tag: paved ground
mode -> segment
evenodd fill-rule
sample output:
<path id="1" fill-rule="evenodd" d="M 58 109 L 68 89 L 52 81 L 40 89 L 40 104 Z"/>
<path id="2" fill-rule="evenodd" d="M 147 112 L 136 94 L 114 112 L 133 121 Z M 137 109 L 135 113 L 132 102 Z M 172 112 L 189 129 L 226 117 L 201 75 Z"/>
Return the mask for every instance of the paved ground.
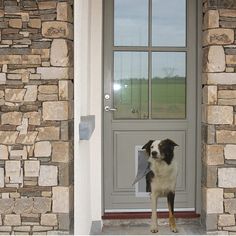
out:
<path id="1" fill-rule="evenodd" d="M 198 219 L 177 219 L 177 223 L 178 233 L 174 233 L 170 231 L 167 220 L 165 219 L 160 219 L 159 222 L 159 232 L 155 234 L 150 233 L 150 228 L 149 221 L 147 220 L 131 220 L 127 221 L 121 220 L 123 221 L 116 220 L 105 221 L 102 230 L 102 232 L 97 232 L 93 234 L 106 235 L 202 235 L 206 234 L 203 228 L 200 224 Z"/>

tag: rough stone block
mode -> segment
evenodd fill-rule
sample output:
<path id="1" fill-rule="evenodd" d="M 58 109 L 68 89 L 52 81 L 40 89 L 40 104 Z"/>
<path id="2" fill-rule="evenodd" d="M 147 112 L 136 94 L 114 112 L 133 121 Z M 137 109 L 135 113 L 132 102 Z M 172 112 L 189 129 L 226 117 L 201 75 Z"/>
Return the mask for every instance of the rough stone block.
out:
<path id="1" fill-rule="evenodd" d="M 225 199 L 224 202 L 225 212 L 231 214 L 236 214 L 236 198 L 232 198 L 234 199 Z"/>
<path id="2" fill-rule="evenodd" d="M 41 75 L 39 74 L 30 74 L 30 80 L 40 80 L 41 79 Z"/>
<path id="3" fill-rule="evenodd" d="M 5 145 L 0 145 L 0 160 L 7 160 L 9 155 L 7 146 Z"/>
<path id="4" fill-rule="evenodd" d="M 37 177 L 39 176 L 39 172 L 40 162 L 38 161 L 25 161 L 24 164 L 24 169 L 25 173 L 24 171 L 26 177 Z"/>
<path id="5" fill-rule="evenodd" d="M 55 166 L 47 166 L 41 165 L 40 167 L 40 171 L 38 183 L 39 186 L 56 186 L 58 183 L 58 168 Z"/>
<path id="6" fill-rule="evenodd" d="M 42 32 L 43 36 L 50 38 L 62 38 L 73 39 L 73 25 L 69 23 L 65 22 L 53 21 L 49 21 L 51 22 L 43 22 L 42 25 Z"/>
<path id="7" fill-rule="evenodd" d="M 9 22 L 9 26 L 13 28 L 20 28 L 18 29 L 22 28 L 22 19 L 10 19 Z"/>
<path id="8" fill-rule="evenodd" d="M 57 5 L 57 2 L 55 1 L 47 1 L 43 2 L 39 2 L 38 5 L 40 10 L 55 9 Z"/>
<path id="9" fill-rule="evenodd" d="M 20 234 L 24 235 L 29 235 L 29 233 L 31 229 L 31 227 L 29 226 L 15 226 L 13 229 L 16 235 L 18 235 L 20 231 L 21 232 L 23 232 Z"/>
<path id="10" fill-rule="evenodd" d="M 236 131 L 224 130 L 218 130 L 220 131 L 216 131 L 216 139 L 217 143 L 227 144 L 231 143 L 232 144 L 236 144 Z"/>
<path id="11" fill-rule="evenodd" d="M 207 145 L 206 148 L 206 159 L 207 165 L 217 165 L 224 164 L 224 158 L 223 153 L 224 147 L 221 145 Z"/>
<path id="12" fill-rule="evenodd" d="M 72 165 L 68 165 L 68 163 L 61 163 L 58 165 L 59 171 L 59 186 L 68 186 L 72 183 L 73 175 L 73 170 Z"/>
<path id="13" fill-rule="evenodd" d="M 35 197 L 34 200 L 33 205 L 33 209 L 32 213 L 35 213 L 44 214 L 51 211 L 51 200 L 50 198 L 42 197 Z"/>
<path id="14" fill-rule="evenodd" d="M 206 189 L 206 210 L 207 214 L 216 213 L 223 213 L 223 189 L 215 188 L 208 188 L 210 189 Z"/>
<path id="15" fill-rule="evenodd" d="M 224 193 L 224 198 L 227 199 L 234 198 L 234 193 Z"/>
<path id="16" fill-rule="evenodd" d="M 222 106 L 231 105 L 233 106 L 236 105 L 236 99 L 219 99 L 218 101 L 218 105 L 224 105 Z"/>
<path id="17" fill-rule="evenodd" d="M 58 95 L 56 94 L 39 94 L 38 96 L 38 100 L 41 101 L 57 101 L 58 99 Z"/>
<path id="18" fill-rule="evenodd" d="M 65 213 L 61 213 L 59 214 L 58 215 L 59 229 L 62 230 L 70 230 L 70 215 Z"/>
<path id="19" fill-rule="evenodd" d="M 73 20 L 73 15 L 71 6 L 66 2 L 58 2 L 57 7 L 57 20 L 60 21 L 64 21 L 71 22 L 72 24 Z"/>
<path id="20" fill-rule="evenodd" d="M 217 214 L 207 214 L 206 217 L 206 230 L 217 230 Z"/>
<path id="21" fill-rule="evenodd" d="M 16 215 L 13 214 L 9 215 L 5 215 L 4 221 L 4 225 L 9 226 L 16 226 L 21 225 L 21 219 L 20 215 Z"/>
<path id="22" fill-rule="evenodd" d="M 67 187 L 53 187 L 53 212 L 56 213 L 69 213 L 69 188 Z"/>
<path id="23" fill-rule="evenodd" d="M 36 28 L 40 29 L 41 27 L 41 19 L 30 19 L 28 23 L 28 26 L 31 28 Z"/>
<path id="24" fill-rule="evenodd" d="M 202 79 L 203 84 L 211 84 L 215 85 L 219 84 L 228 85 L 236 84 L 236 73 L 203 73 Z"/>
<path id="25" fill-rule="evenodd" d="M 17 135 L 18 137 L 18 132 L 14 131 L 0 131 L 0 143 L 2 144 L 11 145 L 16 143 Z"/>
<path id="26" fill-rule="evenodd" d="M 29 102 L 33 102 L 37 100 L 37 86 L 35 85 L 28 85 L 24 87 L 26 90 L 25 96 L 24 97 L 24 101 Z"/>
<path id="27" fill-rule="evenodd" d="M 236 233 L 235 234 L 236 230 L 236 226 L 230 226 L 226 227 L 223 227 L 223 230 L 226 230 L 222 232 L 225 232 L 224 235 L 227 231 L 228 233 L 228 235 L 235 235 Z"/>
<path id="28" fill-rule="evenodd" d="M 2 233 L 2 235 L 10 235 L 11 230 L 12 232 L 12 227 L 10 226 L 0 226 L 0 233 Z"/>
<path id="29" fill-rule="evenodd" d="M 236 160 L 236 145 L 233 145 L 227 144 L 224 149 L 224 151 L 225 159 L 230 160 Z"/>
<path id="30" fill-rule="evenodd" d="M 218 28 L 219 28 L 219 14 L 218 10 L 210 10 L 206 12 L 204 16 L 203 23 L 203 29 Z"/>
<path id="31" fill-rule="evenodd" d="M 218 224 L 220 226 L 231 226 L 235 225 L 235 216 L 233 215 L 225 214 L 221 214 L 223 215 L 219 215 Z"/>
<path id="32" fill-rule="evenodd" d="M 23 102 L 24 97 L 26 90 L 27 89 L 5 89 L 5 100 L 11 102 Z"/>
<path id="33" fill-rule="evenodd" d="M 210 29 L 203 32 L 203 46 L 219 44 L 217 45 L 223 45 L 232 44 L 234 41 L 234 31 L 231 29 L 227 29 L 219 28 L 217 29 Z"/>
<path id="34" fill-rule="evenodd" d="M 206 187 L 211 188 L 216 188 L 217 186 L 217 167 L 215 166 L 209 166 L 203 165 L 202 170 L 202 182 Z"/>
<path id="35" fill-rule="evenodd" d="M 72 73 L 68 67 L 38 67 L 37 69 L 37 73 L 40 74 L 41 78 L 41 79 L 46 80 L 53 80 L 70 79 L 72 76 L 71 72 Z"/>
<path id="36" fill-rule="evenodd" d="M 72 81 L 68 80 L 60 80 L 59 83 L 59 100 L 72 100 L 73 98 L 73 85 Z"/>
<path id="37" fill-rule="evenodd" d="M 55 162 L 62 162 L 66 163 L 69 162 L 69 149 L 70 147 L 69 142 L 54 142 L 52 145 L 52 161 Z"/>
<path id="38" fill-rule="evenodd" d="M 41 60 L 41 56 L 39 55 L 22 55 L 22 58 L 21 63 L 25 65 L 31 65 L 29 64 L 37 65 L 41 65 L 42 61 Z M 28 43 L 31 44 L 31 41 Z"/>
<path id="39" fill-rule="evenodd" d="M 11 214 L 13 210 L 14 206 L 14 199 L 10 198 L 8 199 L 0 199 L 0 214 Z"/>
<path id="40" fill-rule="evenodd" d="M 18 138 L 17 139 L 17 143 L 28 145 L 33 145 L 35 142 L 38 132 L 34 131 L 30 131 L 26 134 L 19 134 Z"/>
<path id="41" fill-rule="evenodd" d="M 70 64 L 69 52 L 68 43 L 66 40 L 62 39 L 54 39 L 52 43 L 51 50 L 51 54 L 50 61 L 52 66 L 69 66 Z"/>
<path id="42" fill-rule="evenodd" d="M 203 91 L 203 103 L 206 104 L 213 105 L 217 104 L 217 86 L 204 86 Z"/>
<path id="43" fill-rule="evenodd" d="M 43 120 L 68 120 L 69 116 L 69 103 L 65 101 L 57 101 L 53 102 L 44 102 L 43 105 Z"/>
<path id="44" fill-rule="evenodd" d="M 56 226 L 58 224 L 57 219 L 57 215 L 55 214 L 42 214 L 41 219 L 41 225 L 46 226 Z"/>
<path id="45" fill-rule="evenodd" d="M 51 94 L 58 93 L 58 86 L 56 85 L 40 85 L 38 89 L 39 93 L 47 94 Z"/>
<path id="46" fill-rule="evenodd" d="M 20 125 L 22 121 L 22 113 L 20 112 L 6 112 L 8 113 L 3 113 L 1 116 L 1 122 L 4 126 L 6 124 L 15 125 Z"/>
<path id="47" fill-rule="evenodd" d="M 6 82 L 6 73 L 0 73 L 0 84 L 5 84 Z"/>
<path id="48" fill-rule="evenodd" d="M 50 156 L 52 151 L 51 144 L 49 141 L 40 141 L 42 142 L 37 142 L 35 143 L 35 147 L 34 151 L 35 157 L 48 157 Z"/>
<path id="49" fill-rule="evenodd" d="M 45 64 L 45 60 L 48 60 L 50 56 L 50 49 L 32 49 L 32 54 L 37 54 L 35 55 L 39 54 L 42 60 L 42 66 L 44 62 Z"/>
<path id="50" fill-rule="evenodd" d="M 224 52 L 224 48 L 221 46 L 212 46 L 205 48 L 203 51 L 203 71 L 206 72 L 224 72 L 226 67 L 225 56 Z"/>
<path id="51" fill-rule="evenodd" d="M 231 65 L 236 65 L 236 55 L 226 55 L 226 64 Z"/>
<path id="52" fill-rule="evenodd" d="M 11 177 L 9 178 L 18 177 L 21 175 L 21 162 L 19 161 L 6 161 L 5 164 L 6 177 Z"/>
<path id="53" fill-rule="evenodd" d="M 0 64 L 22 64 L 22 56 L 20 55 L 1 55 L 0 62 Z"/>
<path id="54" fill-rule="evenodd" d="M 40 232 L 43 231 L 41 232 L 49 231 L 49 233 L 52 229 L 53 231 L 53 227 L 49 226 L 40 226 L 36 225 L 32 227 L 32 231 L 35 232 Z"/>
<path id="55" fill-rule="evenodd" d="M 228 188 L 236 188 L 236 168 L 219 168 L 218 171 L 218 183 L 219 187 Z"/>
<path id="56" fill-rule="evenodd" d="M 233 124 L 233 107 L 229 106 L 208 106 L 207 109 L 207 123 L 212 124 Z"/>
<path id="57" fill-rule="evenodd" d="M 3 188 L 4 186 L 4 181 L 5 183 L 4 178 L 4 168 L 0 168 L 0 188 Z"/>
<path id="58" fill-rule="evenodd" d="M 220 16 L 223 17 L 235 17 L 236 13 L 236 10 L 232 9 L 220 9 L 219 12 Z"/>
<path id="59" fill-rule="evenodd" d="M 236 90 L 220 90 L 218 93 L 218 98 L 228 99 L 232 99 L 236 98 Z"/>
<path id="60" fill-rule="evenodd" d="M 37 141 L 50 140 L 59 140 L 60 130 L 60 128 L 58 127 L 39 127 L 41 128 L 37 128 L 38 132 L 39 132 L 37 137 Z"/>
<path id="61" fill-rule="evenodd" d="M 20 214 L 31 213 L 33 208 L 33 198 L 19 198 L 15 200 L 15 203 L 13 212 L 20 215 Z"/>

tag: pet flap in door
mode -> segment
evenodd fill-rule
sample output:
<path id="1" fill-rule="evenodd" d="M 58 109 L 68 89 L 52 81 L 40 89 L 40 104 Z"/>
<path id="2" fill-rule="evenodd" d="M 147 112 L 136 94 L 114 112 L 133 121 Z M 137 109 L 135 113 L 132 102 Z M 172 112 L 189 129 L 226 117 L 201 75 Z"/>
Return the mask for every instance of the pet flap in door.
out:
<path id="1" fill-rule="evenodd" d="M 150 165 L 148 161 L 148 157 L 146 151 L 142 150 L 143 151 L 139 150 L 138 153 L 138 165 L 137 174 L 135 180 L 134 179 L 133 185 L 137 183 L 139 181 L 145 176 L 146 176 L 146 174 L 150 172 L 150 168 L 149 164 Z"/>

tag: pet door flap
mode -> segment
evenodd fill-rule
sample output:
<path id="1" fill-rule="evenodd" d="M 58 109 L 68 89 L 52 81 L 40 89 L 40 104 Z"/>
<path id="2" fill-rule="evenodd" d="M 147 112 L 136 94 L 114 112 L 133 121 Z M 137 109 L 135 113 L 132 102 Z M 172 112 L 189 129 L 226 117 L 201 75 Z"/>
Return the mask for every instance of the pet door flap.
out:
<path id="1" fill-rule="evenodd" d="M 133 183 L 133 185 L 135 184 L 143 178 L 148 173 L 151 171 L 150 168 L 148 160 L 148 157 L 145 151 L 139 151 L 138 154 L 138 168 L 136 177 Z"/>

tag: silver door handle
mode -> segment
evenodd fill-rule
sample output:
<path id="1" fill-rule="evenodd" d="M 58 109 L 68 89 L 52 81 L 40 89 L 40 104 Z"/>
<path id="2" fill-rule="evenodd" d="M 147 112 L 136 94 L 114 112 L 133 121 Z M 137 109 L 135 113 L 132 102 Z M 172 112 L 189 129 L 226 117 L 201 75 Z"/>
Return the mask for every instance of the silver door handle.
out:
<path id="1" fill-rule="evenodd" d="M 112 111 L 116 111 L 118 109 L 116 108 L 110 108 L 109 106 L 105 106 L 104 109 L 106 112 Z"/>

